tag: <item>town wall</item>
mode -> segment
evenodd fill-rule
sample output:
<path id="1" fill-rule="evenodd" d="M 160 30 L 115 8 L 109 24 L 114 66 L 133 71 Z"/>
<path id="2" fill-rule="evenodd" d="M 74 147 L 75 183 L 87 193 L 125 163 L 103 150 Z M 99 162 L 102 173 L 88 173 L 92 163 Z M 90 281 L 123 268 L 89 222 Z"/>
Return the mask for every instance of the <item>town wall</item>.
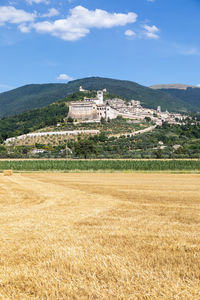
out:
<path id="1" fill-rule="evenodd" d="M 70 117 L 74 119 L 81 120 L 93 120 L 98 119 L 97 108 L 95 103 L 89 103 L 81 102 L 79 103 L 72 103 L 69 108 L 69 112 L 68 117 Z"/>

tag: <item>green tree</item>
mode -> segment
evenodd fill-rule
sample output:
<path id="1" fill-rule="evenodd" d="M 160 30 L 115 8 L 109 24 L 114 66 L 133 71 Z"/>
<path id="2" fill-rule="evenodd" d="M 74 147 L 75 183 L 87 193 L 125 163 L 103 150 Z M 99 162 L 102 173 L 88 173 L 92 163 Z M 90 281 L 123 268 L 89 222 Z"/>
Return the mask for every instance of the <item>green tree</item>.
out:
<path id="1" fill-rule="evenodd" d="M 145 117 L 146 122 L 151 122 L 151 118 L 149 117 Z"/>
<path id="2" fill-rule="evenodd" d="M 161 159 L 163 154 L 163 151 L 160 149 L 158 149 L 155 153 L 157 159 Z"/>
<path id="3" fill-rule="evenodd" d="M 85 159 L 89 157 L 89 156 L 93 154 L 97 154 L 97 150 L 96 145 L 93 140 L 81 140 L 81 139 L 74 143 L 74 152 L 77 157 L 84 157 Z"/>
<path id="4" fill-rule="evenodd" d="M 106 124 L 106 119 L 102 117 L 101 118 L 101 123 L 102 125 Z"/>
<path id="5" fill-rule="evenodd" d="M 67 122 L 69 123 L 73 123 L 74 121 L 72 117 L 68 117 Z"/>

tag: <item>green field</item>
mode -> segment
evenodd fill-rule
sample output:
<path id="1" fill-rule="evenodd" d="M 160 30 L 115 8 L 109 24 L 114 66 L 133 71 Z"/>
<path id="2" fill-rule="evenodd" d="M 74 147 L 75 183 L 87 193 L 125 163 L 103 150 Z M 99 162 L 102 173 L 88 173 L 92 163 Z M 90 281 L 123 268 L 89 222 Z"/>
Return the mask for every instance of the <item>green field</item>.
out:
<path id="1" fill-rule="evenodd" d="M 161 171 L 191 171 L 200 172 L 200 160 L 0 160 L 0 170 L 11 169 L 15 171 L 62 171 L 67 172 L 79 170 L 80 171 L 91 171 L 89 170 L 98 171 Z"/>

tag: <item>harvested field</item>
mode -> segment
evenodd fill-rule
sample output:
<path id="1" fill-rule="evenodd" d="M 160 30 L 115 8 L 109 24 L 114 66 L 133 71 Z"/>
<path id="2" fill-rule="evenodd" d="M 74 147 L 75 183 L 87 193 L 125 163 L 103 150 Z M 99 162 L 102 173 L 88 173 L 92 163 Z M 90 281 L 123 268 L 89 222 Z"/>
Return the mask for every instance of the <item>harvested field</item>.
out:
<path id="1" fill-rule="evenodd" d="M 0 269 L 0 299 L 112 299 L 200 299 L 200 236 L 199 232 L 200 216 L 200 174 L 171 174 L 79 173 L 26 173 L 10 176 L 0 176 L 0 232 L 1 246 Z"/>

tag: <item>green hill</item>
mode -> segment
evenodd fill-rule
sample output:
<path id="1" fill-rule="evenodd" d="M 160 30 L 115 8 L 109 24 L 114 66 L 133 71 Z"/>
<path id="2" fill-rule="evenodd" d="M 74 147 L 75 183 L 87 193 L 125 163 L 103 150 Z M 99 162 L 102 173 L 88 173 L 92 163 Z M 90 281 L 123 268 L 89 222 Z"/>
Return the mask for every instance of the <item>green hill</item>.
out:
<path id="1" fill-rule="evenodd" d="M 178 112 L 196 111 L 197 107 L 189 103 L 184 102 L 177 97 L 171 94 L 145 87 L 134 82 L 96 77 L 82 79 L 73 81 L 66 84 L 36 84 L 28 85 L 6 92 L 0 94 L 0 117 L 11 116 L 26 111 L 37 108 L 40 108 L 59 100 L 77 91 L 78 91 L 80 85 L 89 90 L 96 90 L 106 88 L 109 93 L 117 95 L 128 100 L 133 99 L 140 100 L 144 107 L 155 108 L 160 105 L 164 111 L 167 109 L 170 111 Z"/>
<path id="2" fill-rule="evenodd" d="M 163 89 L 178 89 L 185 90 L 190 87 L 192 88 L 196 87 L 195 86 L 183 84 L 179 84 L 175 83 L 177 84 L 162 84 L 154 85 L 150 86 L 150 88 L 158 90 Z"/>
<path id="3" fill-rule="evenodd" d="M 60 99 L 73 92 L 68 87 L 67 89 L 67 84 L 31 84 L 33 85 L 28 85 L 6 92 L 0 94 L 0 117 L 9 116 L 17 114 L 22 112 L 31 110 L 32 109 L 44 107 Z"/>
<path id="4" fill-rule="evenodd" d="M 184 90 L 185 89 L 163 89 L 159 91 L 164 91 L 164 92 L 169 94 L 173 97 L 176 97 L 188 104 L 189 104 L 197 108 L 198 111 L 200 111 L 200 88 L 196 88 L 188 87 L 188 88 Z"/>
<path id="5" fill-rule="evenodd" d="M 46 126 L 55 125 L 59 122 L 63 121 L 63 119 L 67 116 L 68 112 L 68 107 L 63 103 L 56 103 L 47 106 L 43 108 L 34 109 L 17 115 L 4 118 L 0 119 L 0 143 L 8 138 L 25 134 L 35 131 Z"/>
<path id="6" fill-rule="evenodd" d="M 76 92 L 78 93 L 71 94 L 67 97 L 63 99 L 52 104 L 50 104 L 42 108 L 39 108 L 20 113 L 14 116 L 5 117 L 0 120 L 0 143 L 8 138 L 25 134 L 38 130 L 47 126 L 54 126 L 58 123 L 63 121 L 67 117 L 69 108 L 68 107 L 67 102 L 71 102 L 75 99 L 82 101 L 85 95 L 89 97 L 93 96 L 93 93 L 87 93 L 87 94 L 80 92 Z"/>
<path id="7" fill-rule="evenodd" d="M 144 107 L 152 108 L 156 109 L 158 105 L 161 106 L 163 110 L 178 112 L 196 111 L 196 107 L 184 102 L 178 98 L 162 91 L 153 90 L 153 89 L 143 86 L 131 81 L 118 80 L 105 78 L 95 77 L 87 78 L 73 81 L 69 83 L 69 85 L 77 88 L 81 85 L 86 89 L 95 90 L 102 89 L 106 88 L 109 93 L 117 95 L 128 100 L 132 99 L 136 100 L 140 100 Z"/>

